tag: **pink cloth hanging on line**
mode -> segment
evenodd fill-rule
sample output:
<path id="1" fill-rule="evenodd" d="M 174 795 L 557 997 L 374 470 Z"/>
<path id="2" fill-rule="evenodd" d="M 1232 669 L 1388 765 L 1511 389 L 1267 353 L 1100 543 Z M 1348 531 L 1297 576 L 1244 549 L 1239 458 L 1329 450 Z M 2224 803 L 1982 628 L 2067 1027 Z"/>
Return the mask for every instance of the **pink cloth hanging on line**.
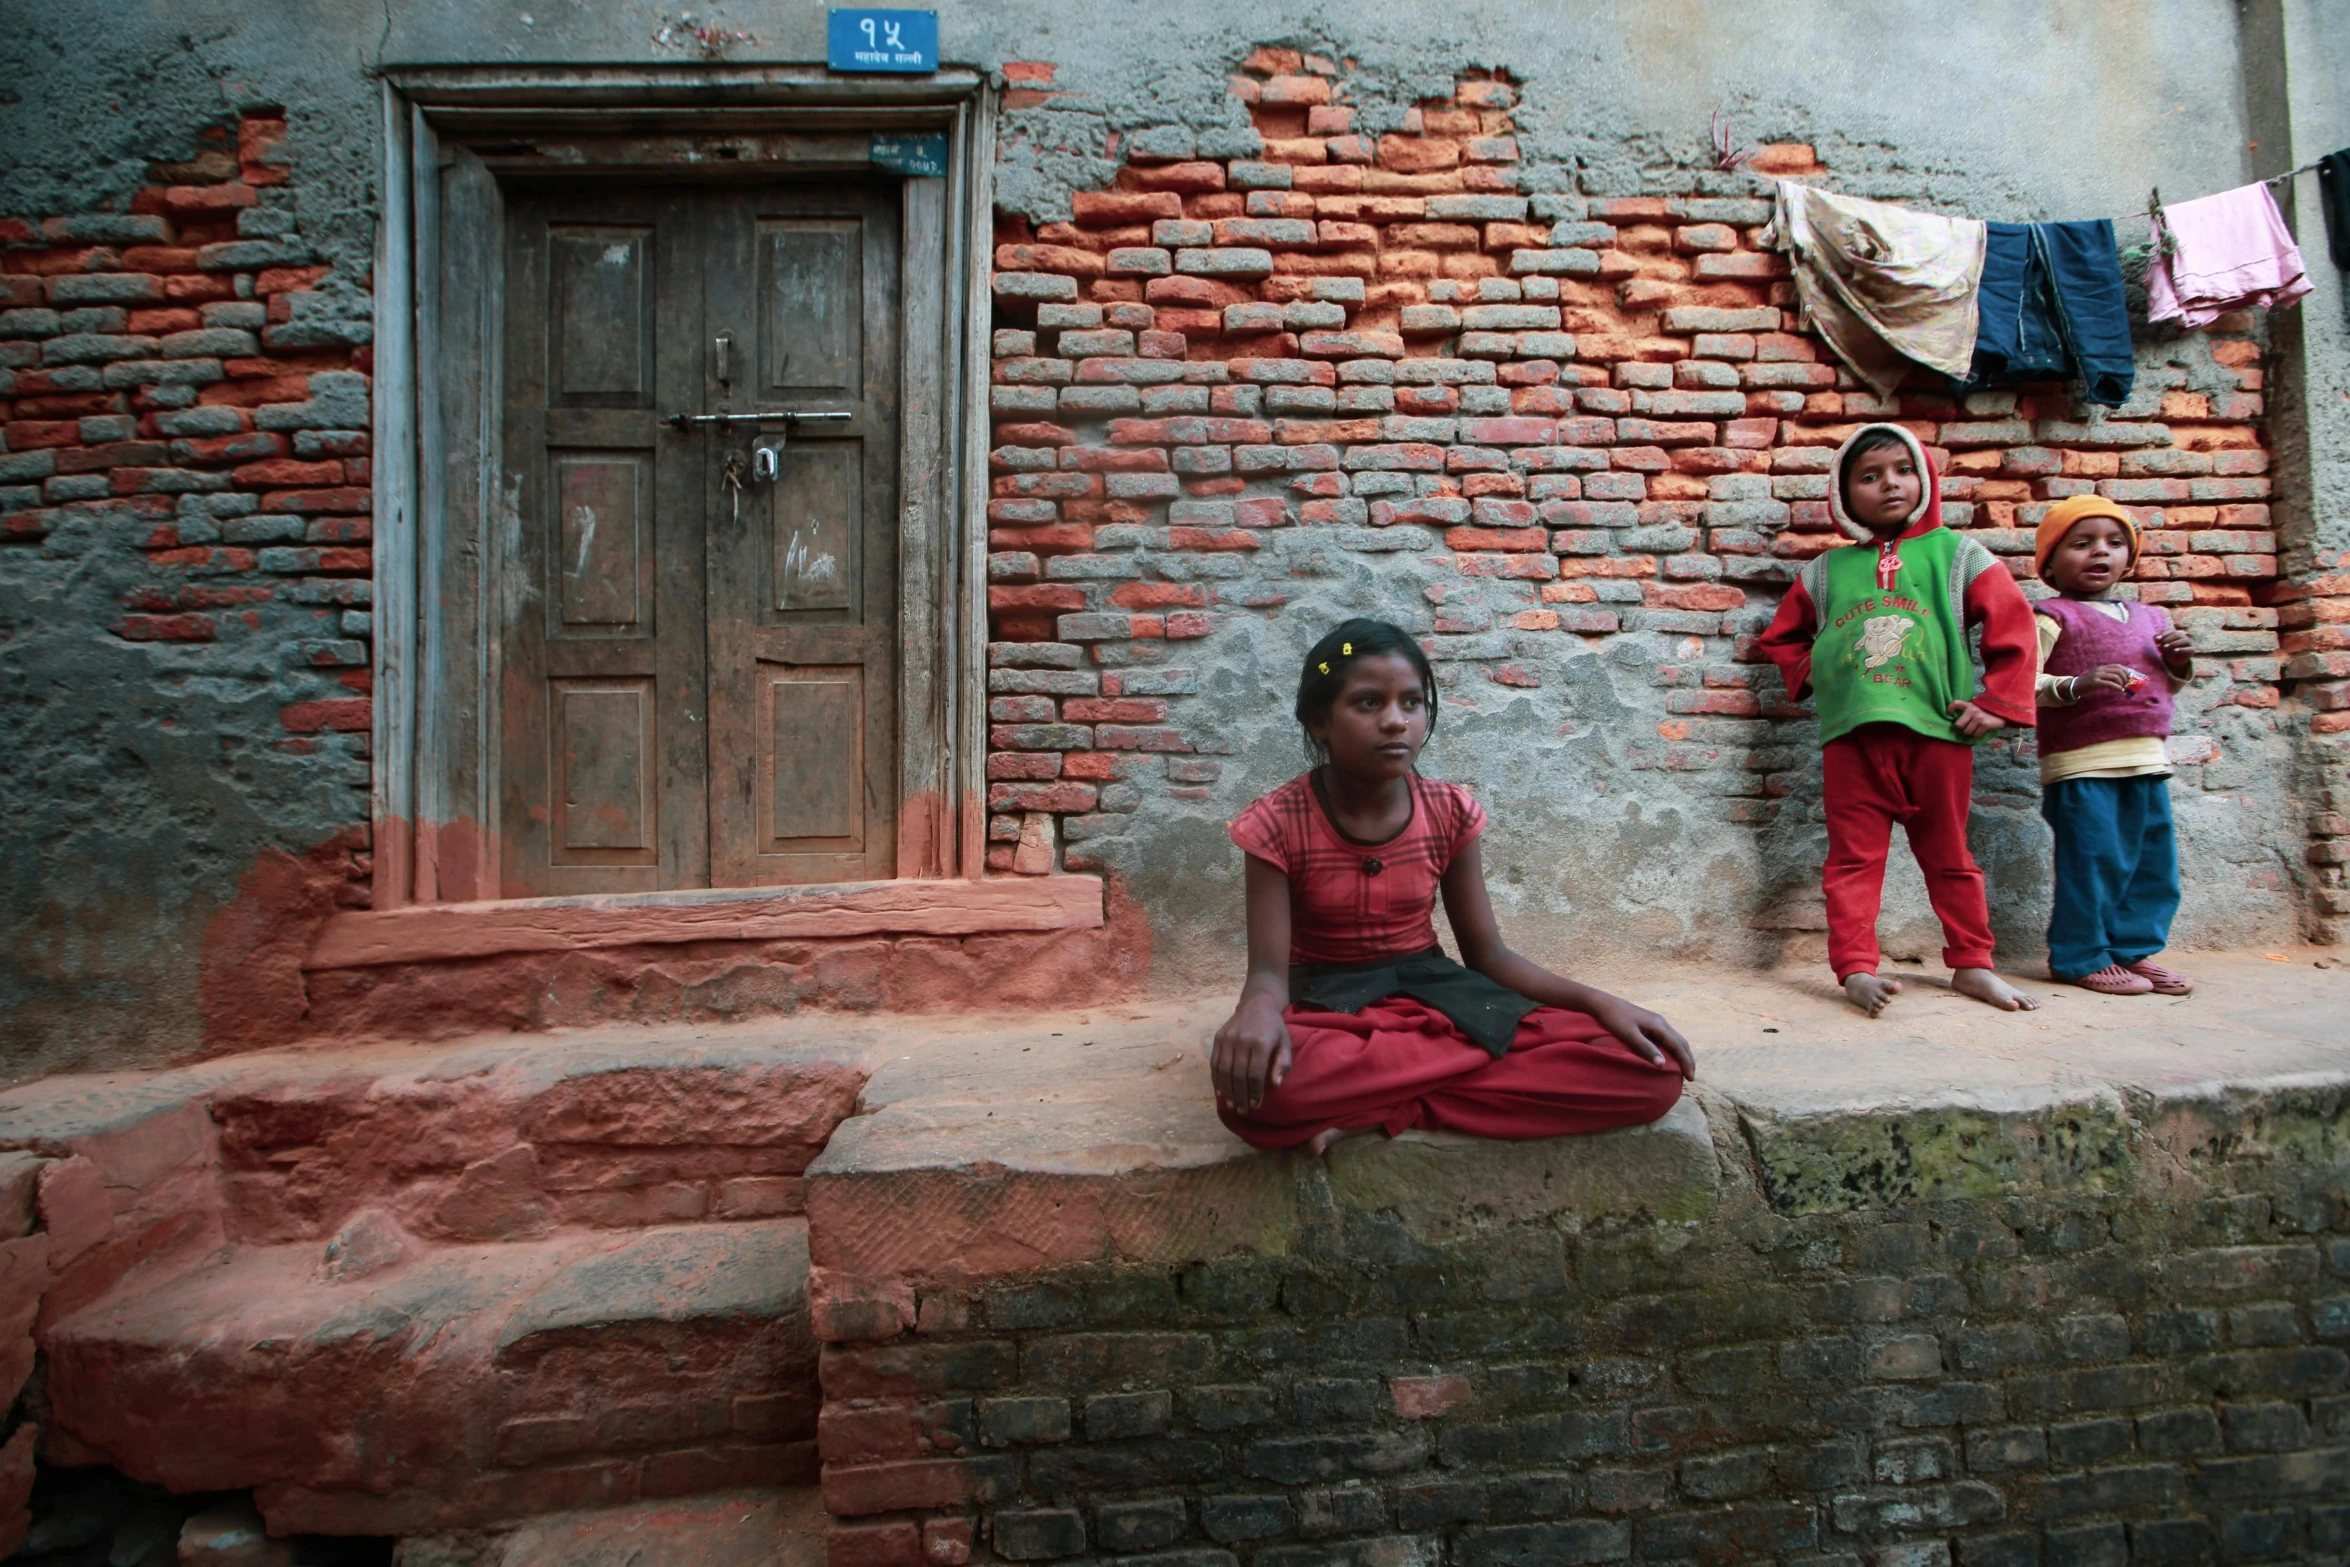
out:
<path id="1" fill-rule="evenodd" d="M 2298 246 L 2267 184 L 2257 183 L 2226 192 L 2161 208 L 2162 224 L 2178 243 L 2175 253 L 2164 255 L 2159 232 L 2147 277 L 2150 321 L 2176 320 L 2199 329 L 2228 312 L 2254 305 L 2280 307 L 2292 305 L 2311 290 Z"/>

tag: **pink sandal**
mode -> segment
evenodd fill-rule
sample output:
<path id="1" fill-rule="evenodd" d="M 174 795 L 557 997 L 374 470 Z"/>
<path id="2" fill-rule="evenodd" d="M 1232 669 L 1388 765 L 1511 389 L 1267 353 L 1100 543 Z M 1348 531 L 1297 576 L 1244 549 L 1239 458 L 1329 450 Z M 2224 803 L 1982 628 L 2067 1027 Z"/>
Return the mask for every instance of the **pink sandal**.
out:
<path id="1" fill-rule="evenodd" d="M 2117 965 L 2110 965 L 2104 969 L 2072 979 L 2069 983 L 2101 994 L 2117 996 L 2131 996 L 2148 994 L 2157 988 L 2150 978 Z"/>
<path id="2" fill-rule="evenodd" d="M 2189 995 L 2194 989 L 2194 983 L 2189 977 L 2147 959 L 2128 965 L 2127 971 L 2149 982 L 2153 993 L 2174 996 Z"/>

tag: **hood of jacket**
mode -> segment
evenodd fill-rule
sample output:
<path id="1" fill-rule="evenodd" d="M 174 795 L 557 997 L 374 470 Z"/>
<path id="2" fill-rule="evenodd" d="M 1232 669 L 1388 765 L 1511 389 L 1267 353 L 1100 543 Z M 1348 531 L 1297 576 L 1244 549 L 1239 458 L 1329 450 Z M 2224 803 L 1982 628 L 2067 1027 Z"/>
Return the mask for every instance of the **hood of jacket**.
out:
<path id="1" fill-rule="evenodd" d="M 1838 448 L 1830 472 L 1829 507 L 1839 530 L 1857 542 L 1872 542 L 1877 536 L 1869 527 L 1850 514 L 1844 503 L 1844 471 L 1851 449 L 1861 437 L 1871 431 L 1884 430 L 1896 435 L 1909 449 L 1922 480 L 1920 502 L 1905 521 L 1900 537 L 1907 537 L 1941 525 L 1941 503 L 1938 474 L 1918 439 L 1907 428 L 1891 423 L 1874 423 L 1861 426 Z"/>

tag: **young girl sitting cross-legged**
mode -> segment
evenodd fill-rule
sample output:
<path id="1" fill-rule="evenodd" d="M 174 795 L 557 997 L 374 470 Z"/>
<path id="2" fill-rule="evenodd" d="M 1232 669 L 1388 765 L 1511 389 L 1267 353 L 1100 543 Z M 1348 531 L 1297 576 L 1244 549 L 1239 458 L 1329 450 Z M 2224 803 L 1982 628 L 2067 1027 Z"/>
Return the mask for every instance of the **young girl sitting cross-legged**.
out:
<path id="1" fill-rule="evenodd" d="M 1221 1119 L 1257 1148 L 1324 1150 L 1343 1133 L 1381 1127 L 1391 1135 L 1418 1126 L 1513 1140 L 1588 1133 L 1653 1121 L 1672 1107 L 1695 1070 L 1691 1048 L 1660 1015 L 1539 967 L 1502 944 L 1485 884 L 1479 846 L 1487 815 L 1462 788 L 1419 777 L 1414 764 L 1435 723 L 1437 696 L 1429 663 L 1413 638 L 1386 622 L 1354 618 L 1324 637 L 1307 656 L 1294 712 L 1320 765 L 1252 803 L 1229 830 L 1246 855 L 1249 972 L 1233 1015 L 1216 1034 L 1211 1063 Z M 1451 962 L 1438 946 L 1431 916 L 1440 890 L 1464 963 Z"/>

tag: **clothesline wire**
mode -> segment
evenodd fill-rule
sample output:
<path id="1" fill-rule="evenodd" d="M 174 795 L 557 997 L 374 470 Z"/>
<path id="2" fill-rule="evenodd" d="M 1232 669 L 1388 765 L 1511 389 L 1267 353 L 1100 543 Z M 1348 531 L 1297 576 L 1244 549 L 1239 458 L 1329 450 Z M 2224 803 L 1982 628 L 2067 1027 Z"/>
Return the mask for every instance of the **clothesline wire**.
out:
<path id="1" fill-rule="evenodd" d="M 2145 216 L 2159 232 L 2164 226 L 2161 221 L 2162 210 L 2166 205 L 2160 195 L 2158 186 L 2150 190 L 2150 198 L 2142 212 L 2122 215 L 2126 217 Z M 2275 175 L 2265 177 L 2252 183 L 2273 186 L 2286 182 L 2302 174 L 2321 170 L 2323 159 L 2309 162 Z"/>
<path id="2" fill-rule="evenodd" d="M 2314 160 L 2291 169 L 2265 178 L 2260 183 L 2275 185 L 2292 179 L 2303 173 L 2316 171 L 2320 168 L 2322 160 Z"/>

